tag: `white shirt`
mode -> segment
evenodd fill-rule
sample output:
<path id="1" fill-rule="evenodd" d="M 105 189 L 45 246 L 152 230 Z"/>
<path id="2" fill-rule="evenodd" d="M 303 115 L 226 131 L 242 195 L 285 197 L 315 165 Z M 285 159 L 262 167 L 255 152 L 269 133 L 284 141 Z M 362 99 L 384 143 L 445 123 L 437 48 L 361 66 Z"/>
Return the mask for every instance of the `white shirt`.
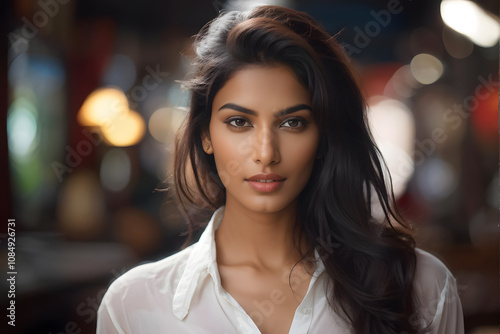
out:
<path id="1" fill-rule="evenodd" d="M 172 333 L 176 334 L 187 333 L 201 334 L 206 333 L 226 334 L 243 333 L 261 333 L 251 318 L 230 294 L 222 287 L 216 260 L 214 232 L 219 226 L 222 219 L 224 210 L 224 206 L 215 211 L 210 221 L 198 242 L 175 254 L 159 261 L 141 265 L 129 271 L 113 282 L 104 297 L 98 311 L 97 334 L 112 333 Z M 416 322 L 433 320 L 432 334 L 451 333 L 464 334 L 462 307 L 457 291 L 455 278 L 442 262 L 432 255 L 417 248 L 417 265 L 414 283 L 415 291 L 424 307 L 420 310 L 421 316 L 416 315 L 409 321 Z M 318 261 L 306 295 L 296 310 L 289 334 L 320 333 L 351 333 L 350 328 L 328 305 L 325 293 L 327 278 L 322 261 Z M 264 316 L 273 310 L 269 303 L 261 303 L 261 315 Z"/>

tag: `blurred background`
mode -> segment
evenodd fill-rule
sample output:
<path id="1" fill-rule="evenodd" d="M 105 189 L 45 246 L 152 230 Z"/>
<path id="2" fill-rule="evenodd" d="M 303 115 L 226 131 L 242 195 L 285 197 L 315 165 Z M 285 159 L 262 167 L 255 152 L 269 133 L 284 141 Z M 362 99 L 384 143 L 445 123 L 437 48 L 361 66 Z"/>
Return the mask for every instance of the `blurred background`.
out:
<path id="1" fill-rule="evenodd" d="M 498 64 L 500 28 L 498 1 L 412 0 L 340 1 L 314 0 L 247 1 L 177 0 L 19 0 L 2 2 L 0 13 L 8 47 L 0 54 L 5 65 L 1 80 L 1 100 L 2 220 L 15 219 L 16 326 L 7 328 L 7 333 L 95 333 L 96 310 L 107 287 L 120 274 L 142 262 L 157 260 L 178 250 L 185 240 L 186 225 L 166 191 L 155 191 L 166 187 L 173 135 L 189 108 L 189 96 L 178 83 L 191 70 L 192 38 L 204 24 L 217 16 L 220 10 L 248 9 L 259 4 L 276 4 L 304 11 L 320 21 L 331 34 L 336 34 L 357 70 L 369 105 L 369 118 L 377 142 L 389 165 L 400 210 L 416 226 L 418 247 L 437 255 L 456 276 L 468 333 L 499 333 L 498 218 Z M 2 230 L 1 255 L 3 272 L 9 272 L 8 259 L 7 230 Z M 2 291 L 9 291 L 8 281 L 2 280 Z"/>

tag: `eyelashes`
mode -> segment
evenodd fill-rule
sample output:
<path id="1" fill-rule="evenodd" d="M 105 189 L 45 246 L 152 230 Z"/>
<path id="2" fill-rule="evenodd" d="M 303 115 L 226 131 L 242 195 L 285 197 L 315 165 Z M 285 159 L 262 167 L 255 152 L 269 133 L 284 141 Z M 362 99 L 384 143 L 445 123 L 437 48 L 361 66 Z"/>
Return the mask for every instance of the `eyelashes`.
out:
<path id="1" fill-rule="evenodd" d="M 227 120 L 223 123 L 225 123 L 235 128 L 239 128 L 248 127 L 252 125 L 248 122 L 248 121 L 243 118 L 232 118 Z"/>
<path id="2" fill-rule="evenodd" d="M 309 122 L 302 118 L 295 117 L 287 119 L 280 124 L 280 127 L 285 128 L 292 131 L 297 131 L 302 130 L 306 127 Z M 230 127 L 239 131 L 245 128 L 252 127 L 251 123 L 246 119 L 242 117 L 234 117 L 226 120 L 223 122 Z"/>

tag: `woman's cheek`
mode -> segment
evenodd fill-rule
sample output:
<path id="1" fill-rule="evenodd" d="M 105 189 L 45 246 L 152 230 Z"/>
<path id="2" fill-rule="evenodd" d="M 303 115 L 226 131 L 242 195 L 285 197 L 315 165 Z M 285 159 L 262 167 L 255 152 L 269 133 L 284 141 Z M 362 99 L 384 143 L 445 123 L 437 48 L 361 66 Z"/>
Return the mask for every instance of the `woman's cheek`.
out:
<path id="1" fill-rule="evenodd" d="M 228 139 L 226 136 L 226 140 L 214 143 L 214 156 L 218 173 L 220 178 L 222 182 L 226 188 L 230 185 L 232 179 L 241 176 L 243 169 L 240 161 L 242 156 L 239 152 L 239 143 L 232 138 Z"/>
<path id="2" fill-rule="evenodd" d="M 315 137 L 307 137 L 297 138 L 299 137 L 285 138 L 283 139 L 282 154 L 287 156 L 296 163 L 300 166 L 309 164 L 314 159 L 318 145 L 318 141 Z"/>
<path id="3" fill-rule="evenodd" d="M 242 171 L 242 167 L 240 162 L 239 161 L 235 159 L 232 159 L 227 162 L 226 167 L 227 172 L 232 176 L 237 176 L 241 175 Z"/>
<path id="4" fill-rule="evenodd" d="M 243 140 L 239 140 L 238 143 L 237 147 L 237 151 L 240 157 L 241 156 L 250 155 L 252 152 L 253 151 L 252 142 L 250 138 L 251 137 L 246 136 Z"/>

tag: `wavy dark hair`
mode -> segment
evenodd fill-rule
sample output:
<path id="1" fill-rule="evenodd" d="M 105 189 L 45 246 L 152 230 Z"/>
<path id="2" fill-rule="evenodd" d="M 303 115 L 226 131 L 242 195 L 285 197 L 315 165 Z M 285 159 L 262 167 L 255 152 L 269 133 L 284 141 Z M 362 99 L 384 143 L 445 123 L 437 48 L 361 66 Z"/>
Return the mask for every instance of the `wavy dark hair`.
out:
<path id="1" fill-rule="evenodd" d="M 334 289 L 327 288 L 329 305 L 353 327 L 354 333 L 424 333 L 425 329 L 415 327 L 412 320 L 418 305 L 412 284 L 416 268 L 415 242 L 410 227 L 400 216 L 395 205 L 391 188 L 385 186 L 383 161 L 368 128 L 365 112 L 365 102 L 346 55 L 334 36 L 330 36 L 321 25 L 308 14 L 278 6 L 262 6 L 246 12 L 232 11 L 223 13 L 203 27 L 195 39 L 195 70 L 183 84 L 192 94 L 189 114 L 175 141 L 172 184 L 175 196 L 188 222 L 188 243 L 194 231 L 206 222 L 215 209 L 225 204 L 225 189 L 218 175 L 213 155 L 208 155 L 203 151 L 201 135 L 209 126 L 213 99 L 216 93 L 235 72 L 249 65 L 285 65 L 292 69 L 298 79 L 310 93 L 314 117 L 320 131 L 319 158 L 315 163 L 310 179 L 299 196 L 297 227 L 301 230 L 312 246 L 304 255 L 296 244 L 304 259 L 318 250 Z M 385 215 L 385 223 L 376 222 L 372 216 L 371 201 L 372 193 L 378 197 Z"/>

